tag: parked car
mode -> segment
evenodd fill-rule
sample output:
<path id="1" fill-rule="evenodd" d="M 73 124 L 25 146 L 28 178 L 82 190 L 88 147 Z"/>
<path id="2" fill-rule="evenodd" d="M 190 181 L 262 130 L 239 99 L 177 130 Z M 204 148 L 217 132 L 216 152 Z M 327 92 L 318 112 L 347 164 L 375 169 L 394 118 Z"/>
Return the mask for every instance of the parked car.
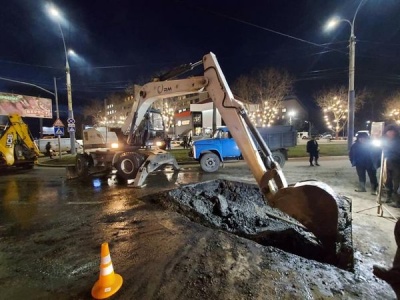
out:
<path id="1" fill-rule="evenodd" d="M 331 134 L 327 134 L 325 135 L 324 135 L 320 138 L 325 139 L 333 139 L 333 136 Z"/>
<path id="2" fill-rule="evenodd" d="M 370 134 L 368 130 L 359 130 L 361 131 L 357 131 L 357 133 L 355 135 L 356 138 L 359 134 L 360 133 L 366 133 L 369 137 L 370 135 Z"/>
<path id="3" fill-rule="evenodd" d="M 171 148 L 173 148 L 182 147 L 183 145 L 183 141 L 178 140 L 175 140 L 171 141 Z"/>
<path id="4" fill-rule="evenodd" d="M 332 134 L 328 132 L 326 132 L 322 134 L 318 137 L 321 139 L 328 139 L 330 140 L 334 138 Z"/>

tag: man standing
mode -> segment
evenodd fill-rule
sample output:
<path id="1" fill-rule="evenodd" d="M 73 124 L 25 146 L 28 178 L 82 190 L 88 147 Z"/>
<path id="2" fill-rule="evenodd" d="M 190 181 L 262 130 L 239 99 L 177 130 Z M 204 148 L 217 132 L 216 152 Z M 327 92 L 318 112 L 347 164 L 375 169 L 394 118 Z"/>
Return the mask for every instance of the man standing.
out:
<path id="1" fill-rule="evenodd" d="M 369 134 L 365 132 L 359 132 L 355 142 L 351 147 L 349 154 L 349 158 L 351 163 L 354 168 L 355 165 L 359 181 L 359 187 L 354 191 L 359 192 L 366 192 L 366 172 L 370 180 L 371 186 L 371 195 L 377 195 L 378 183 L 376 173 L 378 166 L 378 159 L 380 159 L 380 152 L 376 151 L 377 147 L 373 147 L 370 142 Z"/>
<path id="2" fill-rule="evenodd" d="M 306 149 L 309 154 L 309 158 L 310 166 L 314 166 L 313 162 L 315 159 L 315 165 L 317 166 L 321 166 L 318 164 L 319 152 L 319 148 L 318 143 L 315 138 L 315 136 L 314 134 L 311 138 L 311 140 L 307 142 L 307 144 Z"/>
<path id="3" fill-rule="evenodd" d="M 386 181 L 385 185 L 387 190 L 387 202 L 394 202 L 392 206 L 396 207 L 400 207 L 400 197 L 399 193 L 400 181 L 400 135 L 399 128 L 395 125 L 388 125 L 385 129 L 385 138 L 383 146 L 384 156 L 386 160 Z"/>
<path id="4" fill-rule="evenodd" d="M 391 269 L 386 269 L 382 267 L 375 265 L 373 267 L 373 272 L 375 276 L 387 282 L 392 287 L 395 292 L 398 300 L 400 297 L 400 220 L 398 220 L 395 226 L 394 233 L 395 239 L 397 246 L 397 250 L 393 261 L 393 265 Z"/>
<path id="5" fill-rule="evenodd" d="M 184 149 L 188 148 L 188 138 L 185 134 L 185 136 L 183 136 L 183 147 Z"/>
<path id="6" fill-rule="evenodd" d="M 53 155 L 52 151 L 52 147 L 50 142 L 49 141 L 46 145 L 45 150 L 46 148 L 46 156 L 49 156 L 51 160 Z"/>

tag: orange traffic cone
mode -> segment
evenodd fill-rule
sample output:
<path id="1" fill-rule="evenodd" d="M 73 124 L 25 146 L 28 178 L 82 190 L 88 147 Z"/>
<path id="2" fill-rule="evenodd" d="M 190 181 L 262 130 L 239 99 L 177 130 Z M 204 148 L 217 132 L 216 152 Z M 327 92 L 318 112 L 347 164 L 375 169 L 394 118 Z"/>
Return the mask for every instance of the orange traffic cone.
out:
<path id="1" fill-rule="evenodd" d="M 109 251 L 108 243 L 103 243 L 101 246 L 101 255 L 100 274 L 99 279 L 94 285 L 91 292 L 92 296 L 96 299 L 104 299 L 109 297 L 116 293 L 121 287 L 123 282 L 123 278 L 118 274 L 114 273 L 114 271 Z"/>

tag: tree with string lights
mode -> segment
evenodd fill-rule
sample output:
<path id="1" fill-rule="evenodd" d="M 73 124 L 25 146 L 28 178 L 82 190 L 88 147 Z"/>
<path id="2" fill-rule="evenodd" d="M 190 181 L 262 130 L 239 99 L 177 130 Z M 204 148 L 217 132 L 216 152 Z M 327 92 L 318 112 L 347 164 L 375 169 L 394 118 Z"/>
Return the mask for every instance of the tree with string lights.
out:
<path id="1" fill-rule="evenodd" d="M 272 125 L 278 121 L 280 117 L 280 112 L 282 108 L 282 101 L 284 97 L 290 94 L 293 88 L 294 79 L 287 71 L 283 71 L 272 68 L 265 69 L 254 71 L 249 76 L 241 75 L 234 83 L 232 87 L 234 93 L 246 102 L 244 104 L 253 123 L 257 126 L 263 127 Z"/>
<path id="2" fill-rule="evenodd" d="M 343 86 L 338 86 L 340 87 L 335 87 L 321 90 L 316 93 L 314 97 L 315 97 L 317 105 L 323 110 L 326 127 L 335 133 L 336 138 L 338 138 L 341 131 L 343 131 L 347 123 L 348 107 L 348 91 L 347 87 Z M 365 89 L 357 93 L 355 108 L 356 111 L 360 109 L 364 103 L 365 99 L 368 95 L 367 91 Z"/>
<path id="3" fill-rule="evenodd" d="M 397 91 L 384 101 L 384 114 L 385 118 L 389 121 L 394 122 L 399 125 L 400 125 L 400 91 Z"/>

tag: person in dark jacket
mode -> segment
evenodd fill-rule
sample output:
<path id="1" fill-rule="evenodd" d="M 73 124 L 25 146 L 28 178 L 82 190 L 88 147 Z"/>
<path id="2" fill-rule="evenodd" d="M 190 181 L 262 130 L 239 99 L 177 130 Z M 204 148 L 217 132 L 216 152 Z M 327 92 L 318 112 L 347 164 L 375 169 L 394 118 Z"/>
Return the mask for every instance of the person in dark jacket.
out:
<path id="1" fill-rule="evenodd" d="M 312 136 L 311 140 L 307 142 L 306 149 L 306 150 L 309 154 L 309 158 L 310 166 L 314 166 L 313 162 L 315 159 L 315 165 L 317 166 L 321 166 L 318 164 L 319 152 L 319 147 L 318 143 L 315 138 L 315 136 Z"/>
<path id="2" fill-rule="evenodd" d="M 386 180 L 385 184 L 387 192 L 387 202 L 394 202 L 390 205 L 397 207 L 400 207 L 400 197 L 399 193 L 400 181 L 400 131 L 397 125 L 388 125 L 384 131 L 384 138 L 383 146 L 384 156 L 386 160 Z"/>
<path id="3" fill-rule="evenodd" d="M 376 265 L 373 266 L 373 272 L 375 276 L 387 282 L 392 288 L 396 294 L 398 300 L 400 297 L 400 219 L 396 223 L 394 231 L 395 240 L 397 245 L 397 248 L 393 262 L 393 265 L 391 269 L 387 269 Z"/>
<path id="4" fill-rule="evenodd" d="M 355 143 L 351 147 L 349 154 L 349 158 L 351 163 L 354 168 L 355 165 L 359 181 L 359 187 L 354 191 L 359 192 L 366 192 L 366 172 L 368 175 L 370 180 L 371 186 L 371 194 L 377 195 L 378 186 L 378 182 L 376 173 L 379 166 L 380 150 L 375 150 L 379 148 L 373 146 L 370 141 L 369 135 L 365 132 L 358 133 Z"/>
<path id="5" fill-rule="evenodd" d="M 45 145 L 46 152 L 46 156 L 49 156 L 51 160 L 53 155 L 52 151 L 52 147 L 50 142 L 47 142 L 46 147 Z"/>

